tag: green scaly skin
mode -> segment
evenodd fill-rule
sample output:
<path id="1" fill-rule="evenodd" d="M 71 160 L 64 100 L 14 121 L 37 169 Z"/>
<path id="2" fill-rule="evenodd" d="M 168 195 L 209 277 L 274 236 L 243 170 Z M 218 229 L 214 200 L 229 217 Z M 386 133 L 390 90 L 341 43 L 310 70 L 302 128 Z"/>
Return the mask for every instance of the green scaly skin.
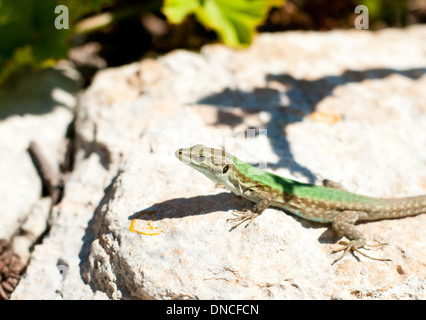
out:
<path id="1" fill-rule="evenodd" d="M 389 199 L 369 197 L 348 192 L 337 184 L 330 181 L 325 181 L 326 186 L 318 186 L 295 181 L 258 169 L 228 153 L 223 150 L 209 148 L 201 144 L 188 148 L 183 148 L 176 151 L 176 156 L 179 160 L 202 173 L 215 182 L 223 185 L 229 189 L 235 194 L 243 197 L 255 203 L 253 209 L 241 212 L 234 210 L 238 217 L 229 220 L 237 222 L 231 230 L 243 223 L 248 222 L 246 226 L 270 206 L 279 208 L 305 219 L 322 223 L 331 223 L 334 230 L 351 241 L 344 243 L 345 247 L 334 252 L 344 251 L 342 255 L 333 262 L 338 261 L 350 251 L 355 251 L 371 259 L 383 261 L 389 261 L 389 259 L 372 258 L 358 249 L 367 246 L 365 236 L 353 225 L 358 221 L 368 221 L 403 217 L 426 213 L 426 195 L 413 197 Z M 385 244 L 369 245 L 372 246 L 380 246 Z"/>

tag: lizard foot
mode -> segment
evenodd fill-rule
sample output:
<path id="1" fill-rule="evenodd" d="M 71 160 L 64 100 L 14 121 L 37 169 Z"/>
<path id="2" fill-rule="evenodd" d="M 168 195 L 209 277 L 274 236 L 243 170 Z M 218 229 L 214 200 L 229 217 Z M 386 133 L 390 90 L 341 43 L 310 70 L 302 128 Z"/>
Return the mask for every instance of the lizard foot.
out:
<path id="1" fill-rule="evenodd" d="M 384 259 L 372 257 L 366 254 L 358 249 L 363 248 L 368 250 L 370 249 L 366 247 L 379 247 L 387 245 L 387 243 L 372 244 L 372 245 L 365 244 L 361 246 L 359 244 L 358 240 L 353 240 L 349 242 L 345 241 L 338 242 L 343 245 L 344 245 L 344 247 L 340 249 L 332 251 L 332 253 L 335 253 L 343 251 L 342 255 L 338 258 L 331 264 L 333 264 L 337 262 L 343 258 L 349 251 L 356 252 L 370 259 L 380 261 L 391 261 L 391 259 Z"/>
<path id="2" fill-rule="evenodd" d="M 249 221 L 248 222 L 245 227 L 247 227 L 252 221 L 254 219 L 258 216 L 260 215 L 249 210 L 243 209 L 243 211 L 233 210 L 233 212 L 236 217 L 227 219 L 226 222 L 233 221 L 237 221 L 237 223 L 232 226 L 230 230 L 231 231 L 243 223 L 247 221 Z"/>

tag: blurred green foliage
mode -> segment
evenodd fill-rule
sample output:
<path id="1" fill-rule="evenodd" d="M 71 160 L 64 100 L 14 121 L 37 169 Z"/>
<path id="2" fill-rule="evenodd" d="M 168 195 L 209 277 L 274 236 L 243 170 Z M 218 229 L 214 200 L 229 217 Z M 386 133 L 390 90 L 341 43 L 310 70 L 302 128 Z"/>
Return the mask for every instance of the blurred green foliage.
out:
<path id="1" fill-rule="evenodd" d="M 388 1 L 368 0 L 361 0 L 360 4 L 367 6 L 369 10 L 369 15 L 372 20 L 383 20 L 384 23 L 391 26 L 396 24 L 403 25 L 407 25 L 407 12 L 408 14 L 407 5 L 407 0 L 392 0 Z"/>
<path id="2" fill-rule="evenodd" d="M 354 11 L 355 5 L 364 4 L 369 8 L 370 27 L 402 26 L 421 20 L 426 11 L 417 5 L 419 0 L 351 0 L 328 1 L 324 0 L 151 0 L 88 0 L 84 1 L 66 0 L 0 0 L 0 85 L 12 74 L 25 65 L 29 65 L 36 69 L 52 65 L 59 59 L 66 57 L 69 50 L 71 40 L 76 32 L 81 32 L 77 25 L 81 20 L 95 15 L 101 11 L 111 14 L 111 19 L 96 28 L 84 31 L 93 33 L 108 29 L 100 38 L 101 45 L 122 56 L 134 51 L 134 56 L 141 56 L 147 52 L 163 52 L 178 47 L 185 47 L 190 41 L 197 44 L 189 47 L 195 49 L 217 37 L 225 44 L 234 47 L 244 47 L 250 44 L 255 33 L 259 31 L 276 31 L 294 29 L 324 30 L 353 27 Z M 68 8 L 69 18 L 69 29 L 55 29 L 55 19 L 60 15 L 54 11 L 58 5 L 64 5 Z M 125 38 L 132 44 L 128 46 L 122 45 Z M 115 43 L 111 34 L 121 41 Z M 137 33 L 138 27 L 146 34 Z M 150 18 L 143 23 L 144 17 Z"/>
<path id="3" fill-rule="evenodd" d="M 216 31 L 220 39 L 227 45 L 234 47 L 241 47 L 249 45 L 252 41 L 255 32 L 255 28 L 265 20 L 271 7 L 278 7 L 283 5 L 286 0 L 235 0 L 231 1 L 227 0 L 165 0 L 162 12 L 166 15 L 169 22 L 176 24 L 182 23 L 188 15 L 194 14 L 198 21 L 206 27 Z"/>
<path id="4" fill-rule="evenodd" d="M 72 35 L 74 22 L 86 14 L 98 11 L 102 5 L 109 4 L 113 0 L 92 0 L 88 1 L 56 0 L 0 0 L 0 84 L 12 73 L 16 71 L 23 65 L 30 65 L 37 68 L 52 64 L 54 60 L 66 57 L 68 50 L 68 41 Z M 59 14 L 55 13 L 55 8 L 59 5 L 64 5 L 68 7 L 69 11 L 69 23 L 70 29 L 56 29 L 54 23 Z"/>

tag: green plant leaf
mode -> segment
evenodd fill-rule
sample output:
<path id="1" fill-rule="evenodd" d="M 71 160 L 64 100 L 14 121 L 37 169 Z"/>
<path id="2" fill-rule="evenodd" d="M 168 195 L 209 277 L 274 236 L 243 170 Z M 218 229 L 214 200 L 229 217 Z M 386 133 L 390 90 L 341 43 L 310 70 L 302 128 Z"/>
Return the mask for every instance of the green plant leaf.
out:
<path id="1" fill-rule="evenodd" d="M 194 12 L 197 8 L 201 6 L 200 1 L 198 0 L 166 0 L 163 6 L 162 11 L 166 16 L 169 22 L 174 24 L 178 24 L 182 23 L 186 16 Z"/>
<path id="2" fill-rule="evenodd" d="M 283 4 L 285 0 L 186 0 L 166 0 L 163 7 L 163 12 L 171 23 L 181 23 L 186 16 L 193 13 L 200 22 L 206 27 L 215 30 L 221 40 L 226 44 L 233 47 L 243 47 L 249 45 L 252 41 L 255 32 L 255 28 L 265 19 L 270 8 L 274 6 L 279 6 Z"/>

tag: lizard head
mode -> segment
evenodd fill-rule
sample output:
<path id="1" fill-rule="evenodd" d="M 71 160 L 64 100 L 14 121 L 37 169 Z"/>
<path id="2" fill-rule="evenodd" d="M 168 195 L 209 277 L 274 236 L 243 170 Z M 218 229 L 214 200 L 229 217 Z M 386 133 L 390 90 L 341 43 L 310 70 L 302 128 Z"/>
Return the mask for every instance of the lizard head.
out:
<path id="1" fill-rule="evenodd" d="M 180 161 L 202 173 L 212 180 L 218 183 L 223 183 L 229 180 L 228 176 L 233 166 L 233 156 L 222 149 L 218 149 L 210 148 L 200 144 L 198 144 L 188 148 L 183 148 L 176 150 L 175 155 Z"/>

